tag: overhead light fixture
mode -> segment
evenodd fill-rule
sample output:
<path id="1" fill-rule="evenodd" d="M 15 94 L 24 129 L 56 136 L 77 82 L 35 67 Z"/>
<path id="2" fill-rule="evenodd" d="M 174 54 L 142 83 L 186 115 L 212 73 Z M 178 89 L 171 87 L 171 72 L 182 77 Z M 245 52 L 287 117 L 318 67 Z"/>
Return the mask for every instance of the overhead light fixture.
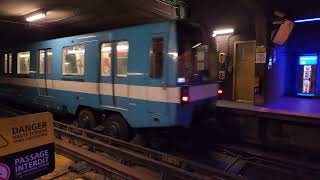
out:
<path id="1" fill-rule="evenodd" d="M 308 22 L 316 21 L 320 21 L 320 17 L 318 18 L 314 18 L 304 19 L 296 20 L 293 22 L 297 23 Z"/>
<path id="2" fill-rule="evenodd" d="M 217 30 L 213 31 L 213 33 L 212 37 L 216 37 L 217 35 L 221 35 L 234 33 L 234 29 L 220 29 L 222 30 Z"/>
<path id="3" fill-rule="evenodd" d="M 199 46 L 203 44 L 201 43 L 199 43 L 197 44 L 192 47 L 193 49 L 198 47 Z"/>
<path id="4" fill-rule="evenodd" d="M 32 15 L 31 15 L 25 19 L 27 20 L 25 21 L 31 22 L 42 19 L 42 18 L 46 17 L 46 13 L 44 12 L 38 12 L 40 13 L 36 13 Z"/>

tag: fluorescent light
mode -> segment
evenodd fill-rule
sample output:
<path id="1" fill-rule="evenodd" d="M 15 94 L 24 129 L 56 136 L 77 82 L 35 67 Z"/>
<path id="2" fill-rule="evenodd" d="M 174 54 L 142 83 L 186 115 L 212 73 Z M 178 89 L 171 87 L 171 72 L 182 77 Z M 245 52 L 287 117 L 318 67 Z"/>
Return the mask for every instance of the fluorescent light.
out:
<path id="1" fill-rule="evenodd" d="M 221 34 L 227 34 L 235 32 L 234 31 L 234 29 L 224 29 L 220 30 L 216 30 L 215 29 L 214 34 L 218 35 Z"/>
<path id="2" fill-rule="evenodd" d="M 175 59 L 178 57 L 178 53 L 176 52 L 169 52 L 168 54 L 171 56 Z"/>
<path id="3" fill-rule="evenodd" d="M 124 51 L 129 49 L 129 46 L 127 45 L 117 45 L 116 47 L 117 51 Z"/>
<path id="4" fill-rule="evenodd" d="M 117 47 L 117 51 L 124 51 L 129 49 L 129 46 L 127 45 L 117 45 L 116 49 Z M 111 47 L 109 46 L 105 46 L 107 47 L 102 47 L 101 51 L 104 52 L 111 52 Z"/>
<path id="5" fill-rule="evenodd" d="M 85 50 L 83 49 L 79 49 L 77 50 L 73 49 L 71 50 L 67 50 L 67 54 L 74 54 L 83 53 L 81 54 L 85 53 Z"/>
<path id="6" fill-rule="evenodd" d="M 82 39 L 95 38 L 97 36 L 93 35 L 90 35 L 88 36 L 76 38 L 78 39 Z"/>
<path id="7" fill-rule="evenodd" d="M 308 22 L 316 21 L 320 21 L 320 18 L 311 18 L 309 19 L 304 19 L 296 20 L 293 22 L 297 23 Z"/>
<path id="8" fill-rule="evenodd" d="M 18 58 L 29 58 L 30 56 L 30 54 L 28 53 L 18 53 Z"/>
<path id="9" fill-rule="evenodd" d="M 201 43 L 199 43 L 195 45 L 191 48 L 196 48 L 201 45 L 203 44 Z"/>
<path id="10" fill-rule="evenodd" d="M 26 21 L 30 22 L 38 20 L 43 18 L 47 16 L 46 15 L 45 13 L 37 13 L 39 14 L 35 14 L 26 18 Z"/>
<path id="11" fill-rule="evenodd" d="M 234 33 L 234 29 L 223 29 L 221 30 L 217 30 L 213 31 L 213 33 L 212 37 L 214 37 L 218 35 L 227 34 L 229 34 Z"/>
<path id="12" fill-rule="evenodd" d="M 19 58 L 29 58 L 31 56 L 29 55 L 19 55 Z"/>
<path id="13" fill-rule="evenodd" d="M 111 47 L 104 47 L 100 50 L 103 52 L 111 52 Z"/>
<path id="14" fill-rule="evenodd" d="M 178 83 L 185 83 L 186 81 L 187 80 L 183 77 L 179 77 L 177 80 Z"/>

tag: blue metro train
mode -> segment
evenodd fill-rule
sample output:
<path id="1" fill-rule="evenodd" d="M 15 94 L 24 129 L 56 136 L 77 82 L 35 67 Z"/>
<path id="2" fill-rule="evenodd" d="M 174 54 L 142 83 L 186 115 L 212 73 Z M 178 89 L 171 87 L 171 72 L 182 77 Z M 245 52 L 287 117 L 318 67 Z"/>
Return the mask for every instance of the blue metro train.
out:
<path id="1" fill-rule="evenodd" d="M 208 48 L 206 36 L 198 25 L 182 21 L 167 21 L 156 23 L 136 26 L 94 33 L 37 42 L 1 51 L 0 68 L 0 96 L 7 101 L 13 101 L 31 106 L 42 107 L 49 111 L 58 112 L 64 112 L 76 115 L 80 127 L 91 129 L 98 126 L 103 128 L 106 134 L 123 139 L 129 139 L 133 128 L 188 126 L 200 115 L 208 115 L 215 107 L 218 85 L 208 79 Z"/>

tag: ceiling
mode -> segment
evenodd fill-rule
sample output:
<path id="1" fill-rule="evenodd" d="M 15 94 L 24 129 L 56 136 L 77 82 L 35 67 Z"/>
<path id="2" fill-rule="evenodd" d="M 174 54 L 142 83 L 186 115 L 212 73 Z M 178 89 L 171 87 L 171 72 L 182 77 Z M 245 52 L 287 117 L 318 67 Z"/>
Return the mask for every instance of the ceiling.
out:
<path id="1" fill-rule="evenodd" d="M 285 14 L 287 19 L 294 20 L 304 18 L 316 17 L 320 17 L 320 0 L 306 0 L 305 3 L 301 1 L 293 0 L 190 0 L 188 1 L 191 8 L 191 14 L 190 12 L 191 19 L 195 20 L 207 25 L 210 30 L 222 28 L 235 28 L 237 31 L 249 33 L 254 33 L 255 29 L 254 14 L 258 12 L 264 11 L 267 16 L 269 22 L 273 21 L 276 18 L 273 14 L 274 11 L 279 11 Z"/>
<path id="2" fill-rule="evenodd" d="M 166 3 L 162 0 L 103 0 L 0 0 L 0 33 L 1 45 L 9 43 L 25 42 L 37 40 L 71 35 L 76 34 L 113 28 L 168 19 L 177 19 L 176 8 L 170 4 Z M 39 21 L 31 23 L 26 21 L 25 18 L 29 15 L 38 11 L 43 11 L 47 12 L 47 16 Z"/>
<path id="3" fill-rule="evenodd" d="M 178 2 L 182 0 L 0 0 L 0 46 L 7 46 L 22 42 L 27 42 L 79 34 L 126 26 L 131 25 L 177 18 L 177 9 L 172 4 L 164 2 Z M 238 29 L 242 28 L 244 32 L 254 27 L 254 22 L 250 19 L 255 8 L 260 7 L 269 13 L 276 10 L 286 13 L 288 19 L 293 19 L 320 16 L 320 0 L 308 0 L 304 3 L 300 1 L 291 0 L 185 0 L 188 6 L 189 12 L 189 18 L 203 23 L 207 25 L 210 30 L 219 26 L 226 26 L 231 25 Z M 26 15 L 41 10 L 46 11 L 47 15 L 44 19 L 33 23 L 25 22 Z"/>

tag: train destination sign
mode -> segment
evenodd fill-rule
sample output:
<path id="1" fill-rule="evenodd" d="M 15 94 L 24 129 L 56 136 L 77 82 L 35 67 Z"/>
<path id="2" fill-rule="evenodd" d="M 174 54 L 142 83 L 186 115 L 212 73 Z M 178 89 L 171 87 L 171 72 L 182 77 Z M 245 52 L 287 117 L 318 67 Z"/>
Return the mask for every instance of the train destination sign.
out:
<path id="1" fill-rule="evenodd" d="M 42 113 L 15 117 L 4 119 L 0 119 L 0 180 L 27 179 L 33 179 L 49 173 L 53 171 L 55 167 L 54 148 L 53 121 L 52 113 L 45 112 L 47 113 Z"/>

